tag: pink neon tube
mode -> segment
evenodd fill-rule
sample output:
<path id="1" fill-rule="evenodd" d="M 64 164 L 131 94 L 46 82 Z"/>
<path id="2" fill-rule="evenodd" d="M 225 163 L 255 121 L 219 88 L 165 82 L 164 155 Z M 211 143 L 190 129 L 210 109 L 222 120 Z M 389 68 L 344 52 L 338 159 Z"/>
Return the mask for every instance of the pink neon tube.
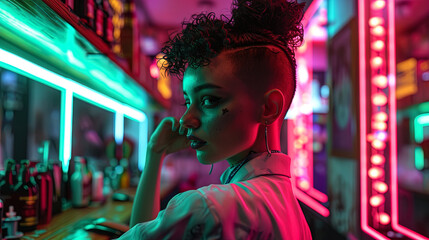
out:
<path id="1" fill-rule="evenodd" d="M 367 147 L 366 136 L 367 128 L 366 119 L 367 119 L 366 110 L 366 49 L 365 18 L 365 7 L 366 0 L 361 0 L 363 1 L 358 1 L 358 13 L 359 35 L 359 81 L 360 105 L 360 164 L 361 194 L 361 226 L 362 230 L 371 236 L 377 239 L 389 239 L 376 231 L 368 225 L 368 205 L 367 198 L 368 200 L 367 187 Z"/>

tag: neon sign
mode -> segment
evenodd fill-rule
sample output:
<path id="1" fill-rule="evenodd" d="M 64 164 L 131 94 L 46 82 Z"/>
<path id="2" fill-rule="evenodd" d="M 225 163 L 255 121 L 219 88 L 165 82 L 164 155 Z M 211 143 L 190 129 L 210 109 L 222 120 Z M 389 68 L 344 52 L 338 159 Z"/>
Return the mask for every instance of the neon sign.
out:
<path id="1" fill-rule="evenodd" d="M 390 229 L 413 239 L 429 239 L 399 224 L 398 219 L 398 196 L 397 161 L 396 100 L 395 24 L 394 22 L 395 0 L 364 0 L 358 2 L 359 40 L 359 78 L 360 100 L 360 163 L 361 195 L 360 199 L 361 209 L 361 227 L 364 232 L 377 239 L 390 239 L 386 234 L 386 229 Z"/>

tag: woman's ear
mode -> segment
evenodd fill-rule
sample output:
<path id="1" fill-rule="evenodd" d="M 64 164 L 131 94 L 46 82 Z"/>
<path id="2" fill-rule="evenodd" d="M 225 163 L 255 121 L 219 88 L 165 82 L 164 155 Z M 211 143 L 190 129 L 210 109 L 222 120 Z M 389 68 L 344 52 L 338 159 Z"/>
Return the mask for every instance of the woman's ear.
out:
<path id="1" fill-rule="evenodd" d="M 262 118 L 263 123 L 267 122 L 269 126 L 270 123 L 271 124 L 276 121 L 281 114 L 282 114 L 285 100 L 284 94 L 278 89 L 271 89 L 264 94 L 264 110 Z"/>

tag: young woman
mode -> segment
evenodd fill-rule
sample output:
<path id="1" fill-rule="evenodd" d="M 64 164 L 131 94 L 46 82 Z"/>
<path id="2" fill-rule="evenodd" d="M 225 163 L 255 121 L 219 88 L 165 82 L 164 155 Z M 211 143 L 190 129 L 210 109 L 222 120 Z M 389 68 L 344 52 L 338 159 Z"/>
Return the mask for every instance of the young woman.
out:
<path id="1" fill-rule="evenodd" d="M 183 92 L 187 109 L 180 120 L 171 117 L 163 119 L 151 137 L 148 146 L 146 165 L 139 184 L 133 206 L 130 230 L 119 239 L 311 239 L 310 231 L 292 190 L 289 157 L 280 152 L 280 129 L 295 92 L 296 66 L 293 50 L 302 42 L 302 25 L 303 5 L 285 0 L 236 0 L 233 4 L 232 16 L 230 20 L 222 16 L 218 20 L 213 13 L 194 15 L 191 21 L 184 24 L 183 30 L 167 43 L 163 49 L 168 65 L 164 67 L 172 74 L 183 76 Z M 160 170 L 164 156 L 188 147 L 195 149 L 198 160 L 203 164 L 212 164 L 226 159 L 231 166 L 221 175 L 221 183 L 178 194 L 169 203 L 165 210 L 159 211 Z"/>

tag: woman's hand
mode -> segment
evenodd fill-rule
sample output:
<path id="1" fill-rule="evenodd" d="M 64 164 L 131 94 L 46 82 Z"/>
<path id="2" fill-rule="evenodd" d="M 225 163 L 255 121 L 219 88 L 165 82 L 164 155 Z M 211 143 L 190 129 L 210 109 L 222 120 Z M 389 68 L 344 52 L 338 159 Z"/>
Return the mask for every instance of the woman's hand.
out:
<path id="1" fill-rule="evenodd" d="M 179 122 L 176 118 L 172 117 L 166 117 L 159 124 L 150 138 L 148 145 L 149 149 L 155 153 L 166 154 L 173 153 L 184 149 L 190 146 L 190 140 L 187 139 L 186 135 L 187 129 L 181 126 Z"/>

